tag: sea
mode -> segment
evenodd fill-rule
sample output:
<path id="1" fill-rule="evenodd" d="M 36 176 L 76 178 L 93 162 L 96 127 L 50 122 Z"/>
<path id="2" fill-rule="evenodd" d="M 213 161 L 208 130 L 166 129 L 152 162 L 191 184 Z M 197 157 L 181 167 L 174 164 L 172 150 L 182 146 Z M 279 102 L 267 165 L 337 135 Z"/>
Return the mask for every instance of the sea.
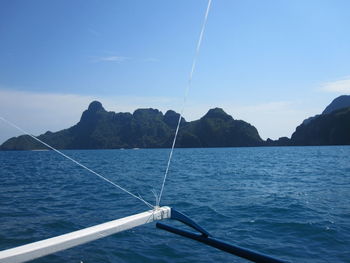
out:
<path id="1" fill-rule="evenodd" d="M 187 215 L 208 231 L 213 237 L 290 262 L 350 262 L 350 146 L 323 146 L 319 147 L 278 147 L 175 149 L 161 204 L 173 207 Z M 144 211 L 149 209 L 145 204 L 52 151 L 10 151 L 0 153 L 0 250 L 6 249 L 70 232 Z M 35 262 L 95 263 L 104 262 L 249 262 L 235 256 L 156 228 L 154 222 L 143 226 L 32 261 Z M 154 191 L 159 193 L 170 149 L 121 149 L 117 150 L 66 150 L 62 152 L 151 203 L 155 203 Z M 170 220 L 165 223 L 173 224 Z"/>

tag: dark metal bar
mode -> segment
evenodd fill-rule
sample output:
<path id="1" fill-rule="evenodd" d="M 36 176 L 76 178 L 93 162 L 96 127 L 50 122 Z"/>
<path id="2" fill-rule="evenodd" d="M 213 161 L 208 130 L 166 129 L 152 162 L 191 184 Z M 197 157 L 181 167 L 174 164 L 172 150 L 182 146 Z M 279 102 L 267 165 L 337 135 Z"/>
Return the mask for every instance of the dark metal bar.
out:
<path id="1" fill-rule="evenodd" d="M 198 234 L 183 230 L 162 223 L 158 223 L 155 225 L 159 228 L 175 234 L 183 236 L 200 242 L 218 249 L 235 255 L 249 260 L 254 262 L 261 263 L 288 263 L 285 261 L 283 261 L 264 254 L 260 253 L 244 248 L 227 243 L 220 240 L 216 239 L 200 234 Z"/>
<path id="2" fill-rule="evenodd" d="M 244 248 L 230 244 L 220 240 L 210 237 L 208 232 L 187 216 L 178 211 L 171 207 L 171 214 L 170 218 L 179 221 L 196 230 L 201 234 L 199 234 L 187 231 L 161 223 L 157 223 L 156 226 L 161 229 L 165 230 L 169 232 L 183 236 L 203 243 L 221 250 L 235 255 L 249 260 L 254 262 L 261 263 L 288 263 L 286 262 L 267 255 Z"/>

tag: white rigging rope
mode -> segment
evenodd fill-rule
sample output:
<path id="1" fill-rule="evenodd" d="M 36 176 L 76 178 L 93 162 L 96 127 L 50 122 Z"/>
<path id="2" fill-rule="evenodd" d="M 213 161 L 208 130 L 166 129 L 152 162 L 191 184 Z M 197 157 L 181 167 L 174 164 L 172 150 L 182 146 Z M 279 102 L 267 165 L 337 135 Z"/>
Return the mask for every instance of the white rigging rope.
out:
<path id="1" fill-rule="evenodd" d="M 72 158 L 48 144 L 44 142 L 38 138 L 36 136 L 32 135 L 15 124 L 2 117 L 0 117 L 1 120 L 13 127 L 29 136 L 35 140 L 39 142 L 57 153 L 76 164 L 86 170 L 95 175 L 101 179 L 109 183 L 128 194 L 141 201 L 145 204 L 152 209 L 153 209 L 153 205 L 146 201 L 141 197 L 138 196 L 134 194 L 117 184 L 106 178 L 100 174 L 89 168 Z"/>
<path id="2" fill-rule="evenodd" d="M 193 74 L 195 70 L 197 61 L 205 29 L 211 5 L 212 0 L 208 0 L 207 8 L 205 14 L 204 19 L 199 37 L 196 48 L 196 52 L 193 59 L 192 65 L 189 76 L 183 100 L 182 108 L 179 117 L 174 137 L 166 168 L 163 180 L 162 185 L 159 196 L 156 206 L 160 206 L 160 203 L 164 188 L 165 184 L 169 171 L 171 161 L 177 138 L 178 133 L 182 118 L 188 95 L 190 89 L 192 85 Z"/>

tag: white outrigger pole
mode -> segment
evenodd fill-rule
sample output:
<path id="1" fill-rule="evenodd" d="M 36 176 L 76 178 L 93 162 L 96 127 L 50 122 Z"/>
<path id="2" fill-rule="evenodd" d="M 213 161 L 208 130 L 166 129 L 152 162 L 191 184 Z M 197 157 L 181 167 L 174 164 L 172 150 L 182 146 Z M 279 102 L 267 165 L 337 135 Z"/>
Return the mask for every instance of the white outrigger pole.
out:
<path id="1" fill-rule="evenodd" d="M 80 230 L 54 237 L 6 250 L 0 251 L 0 263 L 17 263 L 29 261 L 41 257 L 61 251 L 95 240 L 117 233 L 139 226 L 155 221 L 171 218 L 171 208 L 166 206 L 161 207 L 157 207 L 153 210 L 151 210 L 130 216 L 100 224 Z"/>

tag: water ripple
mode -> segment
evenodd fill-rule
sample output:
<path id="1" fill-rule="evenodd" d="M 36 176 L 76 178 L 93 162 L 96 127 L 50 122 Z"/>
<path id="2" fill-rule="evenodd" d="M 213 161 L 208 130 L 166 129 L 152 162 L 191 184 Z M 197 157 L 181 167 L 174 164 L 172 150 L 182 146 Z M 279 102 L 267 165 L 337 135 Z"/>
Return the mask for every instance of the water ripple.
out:
<path id="1" fill-rule="evenodd" d="M 164 192 L 163 204 L 172 206 L 190 216 L 215 236 L 238 245 L 244 246 L 294 262 L 350 262 L 350 205 L 350 147 L 338 146 L 334 147 L 286 147 L 254 148 L 188 149 L 175 149 L 174 160 Z M 0 249 L 5 249 L 76 230 L 143 211 L 148 207 L 50 151 L 46 152 L 0 152 Z M 160 230 L 150 224 L 49 256 L 33 262 L 221 262 L 247 262 L 243 260 Z M 169 150 L 165 149 L 139 150 L 110 150 L 66 151 L 66 153 L 91 168 L 154 203 L 152 189 L 159 190 Z"/>

